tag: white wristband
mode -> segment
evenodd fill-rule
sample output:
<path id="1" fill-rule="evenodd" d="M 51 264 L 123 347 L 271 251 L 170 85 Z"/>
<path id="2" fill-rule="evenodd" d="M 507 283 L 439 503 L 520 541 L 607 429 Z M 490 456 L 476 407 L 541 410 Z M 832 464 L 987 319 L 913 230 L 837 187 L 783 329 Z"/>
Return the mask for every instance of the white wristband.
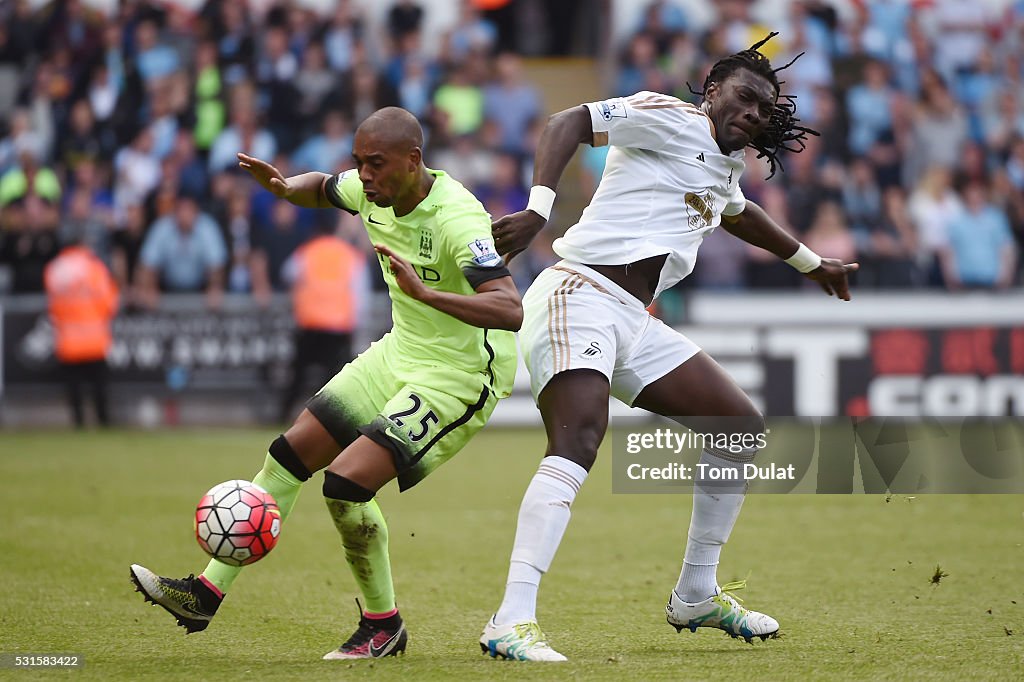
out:
<path id="1" fill-rule="evenodd" d="M 805 273 L 812 271 L 820 267 L 822 261 L 821 257 L 801 242 L 798 249 L 793 256 L 785 259 L 785 262 L 800 272 Z"/>
<path id="2" fill-rule="evenodd" d="M 556 193 L 549 187 L 541 185 L 534 185 L 530 191 L 528 204 L 526 208 L 533 211 L 547 220 L 549 219 Z"/>

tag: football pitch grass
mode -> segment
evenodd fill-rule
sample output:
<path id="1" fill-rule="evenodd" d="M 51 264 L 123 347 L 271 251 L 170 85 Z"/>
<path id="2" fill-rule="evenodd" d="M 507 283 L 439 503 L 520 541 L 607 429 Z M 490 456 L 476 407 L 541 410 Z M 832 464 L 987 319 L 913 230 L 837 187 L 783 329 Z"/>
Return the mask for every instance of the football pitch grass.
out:
<path id="1" fill-rule="evenodd" d="M 321 497 L 319 475 L 305 488 L 273 554 L 245 570 L 207 632 L 187 636 L 162 609 L 144 603 L 128 582 L 128 567 L 134 561 L 173 578 L 201 571 L 206 562 L 192 535 L 192 511 L 201 494 L 216 482 L 254 476 L 275 433 L 264 431 L 109 432 L 0 432 L 0 486 L 4 510 L 0 533 L 0 653 L 73 653 L 85 656 L 79 671 L 0 672 L 0 677 L 108 680 L 417 679 L 734 679 L 1022 679 L 1024 667 L 1024 496 L 864 496 L 751 495 L 725 552 L 719 574 L 721 582 L 749 576 L 745 604 L 779 619 L 783 635 L 751 646 L 710 628 L 678 634 L 665 622 L 663 606 L 678 574 L 691 503 L 686 495 L 611 495 L 609 437 L 594 472 L 574 505 L 572 522 L 540 594 L 539 619 L 553 646 L 571 659 L 563 664 L 522 664 L 484 658 L 477 643 L 481 628 L 500 601 L 519 502 L 544 446 L 540 431 L 485 430 L 463 453 L 407 494 L 390 487 L 378 496 L 388 521 L 398 601 L 411 634 L 404 658 L 353 662 L 321 661 L 320 656 L 345 640 L 357 624 L 356 589 Z M 937 566 L 947 575 L 934 584 Z"/>

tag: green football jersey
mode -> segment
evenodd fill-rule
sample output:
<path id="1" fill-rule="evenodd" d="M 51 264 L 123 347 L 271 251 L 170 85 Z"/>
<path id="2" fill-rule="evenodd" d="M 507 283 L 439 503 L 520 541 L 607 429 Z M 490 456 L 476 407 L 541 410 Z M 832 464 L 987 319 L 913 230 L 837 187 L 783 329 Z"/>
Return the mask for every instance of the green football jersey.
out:
<path id="1" fill-rule="evenodd" d="M 497 254 L 492 239 L 490 218 L 480 202 L 460 183 L 442 171 L 427 170 L 436 178 L 427 196 L 408 215 L 397 217 L 391 207 L 380 207 L 367 200 L 356 169 L 338 174 L 326 183 L 326 197 L 337 207 L 361 217 L 372 243 L 385 245 L 410 264 L 425 284 L 437 290 L 467 295 L 475 294 L 474 286 L 508 274 L 502 258 Z M 511 331 L 474 327 L 405 294 L 398 285 L 386 256 L 377 254 L 392 302 L 393 335 L 399 355 L 412 363 L 454 368 L 465 372 L 486 374 L 499 398 L 510 395 L 517 363 L 515 339 Z"/>

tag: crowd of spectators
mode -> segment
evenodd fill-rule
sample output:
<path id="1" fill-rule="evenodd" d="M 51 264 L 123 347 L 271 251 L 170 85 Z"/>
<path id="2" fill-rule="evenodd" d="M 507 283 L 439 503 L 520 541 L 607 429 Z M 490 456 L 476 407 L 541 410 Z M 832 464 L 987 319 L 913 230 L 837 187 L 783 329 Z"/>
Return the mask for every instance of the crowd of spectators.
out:
<path id="1" fill-rule="evenodd" d="M 300 209 L 269 194 L 236 167 L 239 150 L 274 163 L 286 176 L 312 170 L 334 172 L 350 168 L 353 130 L 371 112 L 388 105 L 403 106 L 420 117 L 428 135 L 428 162 L 462 177 L 495 214 L 518 210 L 525 201 L 521 170 L 530 153 L 528 132 L 543 116 L 539 92 L 524 80 L 519 56 L 497 50 L 498 30 L 467 0 L 434 55 L 423 49 L 423 8 L 409 0 L 394 1 L 380 33 L 371 30 L 360 3 L 338 0 L 324 16 L 293 2 L 251 4 L 241 0 L 209 0 L 194 11 L 172 2 L 128 0 L 108 17 L 79 0 L 57 0 L 36 10 L 25 0 L 4 5 L 0 27 L 0 293 L 40 292 L 44 267 L 71 236 L 78 236 L 110 266 L 129 306 L 157 307 L 162 292 L 205 292 L 212 307 L 227 293 L 250 293 L 262 302 L 289 285 L 281 271 L 289 256 L 325 222 L 335 224 L 339 233 L 370 251 L 358 222 L 343 212 Z"/>
<path id="2" fill-rule="evenodd" d="M 261 301 L 287 286 L 281 270 L 289 255 L 326 221 L 366 249 L 360 225 L 344 212 L 300 209 L 275 199 L 235 167 L 238 150 L 271 161 L 285 174 L 348 169 L 354 128 L 372 111 L 387 105 L 403 106 L 421 118 L 428 136 L 426 160 L 466 183 L 495 217 L 524 207 L 534 151 L 548 109 L 496 23 L 471 0 L 461 0 L 456 21 L 426 49 L 423 31 L 424 9 L 413 0 L 393 0 L 380 30 L 372 29 L 359 2 L 338 0 L 324 16 L 293 2 L 250 3 L 243 0 L 207 0 L 196 10 L 157 0 L 123 0 L 113 15 L 101 14 L 80 0 L 56 0 L 39 8 L 20 0 L 4 4 L 0 18 L 0 293 L 41 292 L 43 269 L 66 238 L 79 235 L 110 266 L 129 305 L 156 306 L 161 292 L 204 292 L 215 307 L 223 293 L 250 293 Z M 829 256 L 862 262 L 858 287 L 1003 288 L 1021 283 L 1015 247 L 1024 239 L 1024 1 L 992 13 L 973 0 L 854 0 L 793 0 L 785 27 L 760 25 L 755 2 L 717 0 L 714 21 L 699 25 L 671 0 L 655 0 L 624 42 L 610 92 L 597 92 L 592 99 L 650 89 L 696 101 L 687 84 L 699 88 L 712 62 L 780 29 L 781 35 L 764 47 L 776 65 L 803 56 L 781 74 L 784 92 L 795 94 L 803 123 L 820 131 L 801 155 L 784 155 L 785 172 L 766 183 L 767 166 L 750 154 L 743 190 L 810 247 Z M 803 286 L 800 277 L 782 263 L 718 231 L 704 243 L 695 276 L 682 286 L 720 289 Z M 552 260 L 551 240 L 574 220 L 557 213 L 547 233 L 513 265 L 521 285 Z M 584 192 L 592 189 L 604 163 L 601 150 L 586 149 L 582 158 Z"/>
<path id="3" fill-rule="evenodd" d="M 1021 284 L 1018 255 L 1024 242 L 1024 92 L 1021 79 L 1024 55 L 1024 2 L 985 3 L 972 0 L 793 0 L 783 26 L 758 21 L 759 3 L 742 0 L 717 0 L 715 22 L 703 28 L 693 25 L 683 8 L 668 0 L 650 2 L 637 30 L 624 43 L 613 95 L 626 95 L 644 88 L 696 101 L 689 85 L 699 90 L 710 67 L 720 57 L 745 48 L 775 29 L 781 33 L 763 48 L 777 67 L 802 57 L 779 74 L 784 93 L 796 95 L 801 122 L 821 132 L 800 155 L 784 155 L 785 171 L 766 184 L 767 167 L 750 152 L 743 185 L 747 197 L 762 204 L 780 223 L 812 248 L 831 257 L 861 261 L 856 286 L 893 288 L 1000 289 Z M 794 272 L 778 261 L 718 231 L 705 241 L 691 286 L 720 289 L 806 286 Z"/>

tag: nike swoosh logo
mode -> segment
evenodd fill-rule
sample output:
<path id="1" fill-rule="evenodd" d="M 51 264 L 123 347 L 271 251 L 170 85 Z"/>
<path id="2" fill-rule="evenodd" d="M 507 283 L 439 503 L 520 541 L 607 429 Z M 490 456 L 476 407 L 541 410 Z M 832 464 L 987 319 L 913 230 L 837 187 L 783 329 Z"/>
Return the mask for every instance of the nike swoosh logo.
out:
<path id="1" fill-rule="evenodd" d="M 197 616 L 201 618 L 209 618 L 209 615 L 204 613 L 200 611 L 190 602 L 181 602 L 180 604 L 183 610 Z"/>
<path id="2" fill-rule="evenodd" d="M 373 216 L 372 215 L 368 217 L 368 221 L 373 224 L 382 225 L 386 224 L 385 223 L 378 221 L 374 220 Z"/>
<path id="3" fill-rule="evenodd" d="M 401 436 L 393 432 L 392 427 L 388 426 L 384 431 L 385 435 L 386 435 L 394 440 L 401 442 L 405 442 L 404 441 Z"/>
<path id="4" fill-rule="evenodd" d="M 375 647 L 371 640 L 369 647 L 369 651 L 372 657 L 380 657 L 386 654 L 393 647 L 397 640 L 404 630 L 404 626 L 403 626 L 379 648 Z"/>

